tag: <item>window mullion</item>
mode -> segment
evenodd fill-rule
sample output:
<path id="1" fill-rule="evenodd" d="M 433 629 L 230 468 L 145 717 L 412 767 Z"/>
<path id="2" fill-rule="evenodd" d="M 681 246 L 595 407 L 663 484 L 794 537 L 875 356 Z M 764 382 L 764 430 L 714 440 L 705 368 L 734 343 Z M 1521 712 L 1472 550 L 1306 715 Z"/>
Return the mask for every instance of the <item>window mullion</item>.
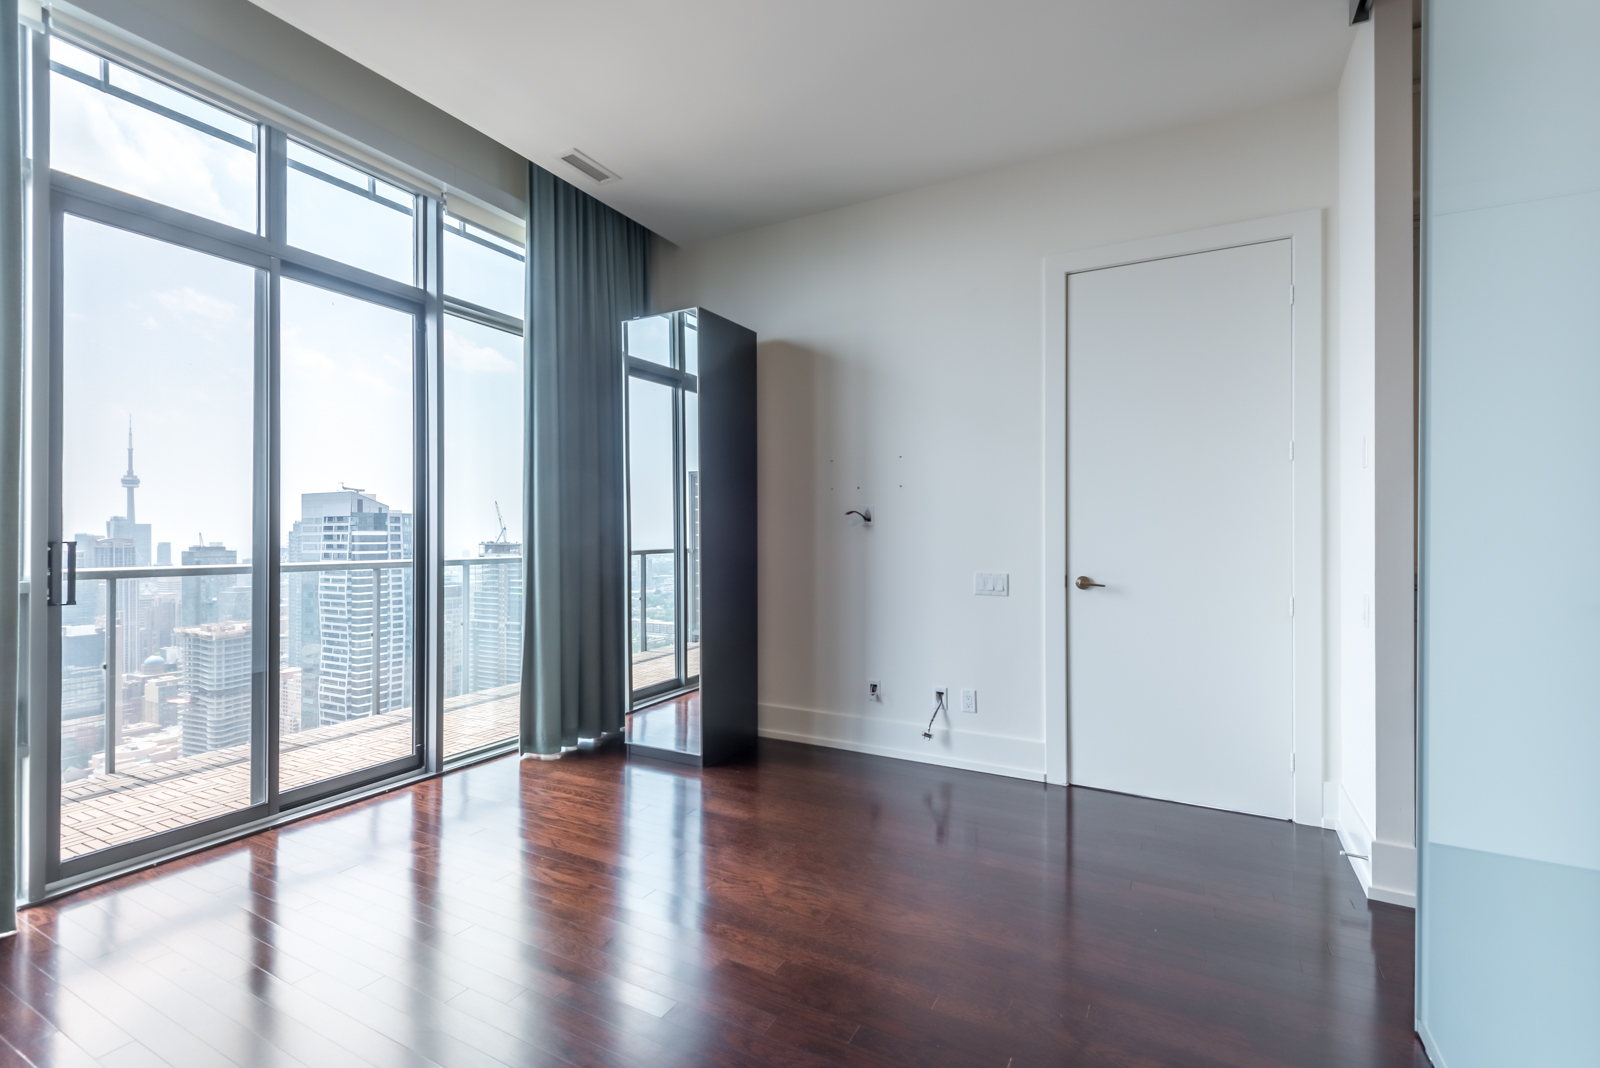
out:
<path id="1" fill-rule="evenodd" d="M 256 290 L 255 465 L 252 594 L 252 627 L 257 639 L 252 643 L 254 696 L 252 703 L 252 804 L 266 804 L 269 815 L 279 811 L 278 760 L 281 709 L 279 688 L 281 577 L 277 563 L 280 559 L 278 420 L 277 392 L 279 343 L 277 296 L 280 276 L 276 260 L 268 270 L 258 270 Z"/>
<path id="2" fill-rule="evenodd" d="M 272 245 L 281 247 L 287 244 L 287 136 L 282 130 L 269 126 L 262 126 L 266 151 L 262 153 L 260 186 L 262 202 L 261 214 L 265 239 Z"/>
<path id="3" fill-rule="evenodd" d="M 253 800 L 266 803 L 269 815 L 280 812 L 281 638 L 281 511 L 280 493 L 281 439 L 280 367 L 281 357 L 281 260 L 274 256 L 258 287 L 257 482 L 255 489 L 257 564 L 255 580 L 262 587 L 256 598 L 257 633 L 266 637 L 256 645 L 265 660 L 262 693 L 257 703 L 262 720 L 253 732 L 259 746 L 253 762 L 256 778 Z M 287 227 L 287 139 L 282 130 L 262 124 L 260 140 L 264 149 L 260 154 L 260 227 L 270 245 L 284 245 Z"/>
<path id="4" fill-rule="evenodd" d="M 443 452 L 444 419 L 443 348 L 443 209 L 439 199 L 422 196 L 417 241 L 418 281 L 427 293 L 422 325 L 421 352 L 422 372 L 418 380 L 417 471 L 414 566 L 414 581 L 421 593 L 415 614 L 418 625 L 414 700 L 420 701 L 424 768 L 430 772 L 442 771 L 444 758 L 444 604 L 443 525 L 444 521 Z"/>

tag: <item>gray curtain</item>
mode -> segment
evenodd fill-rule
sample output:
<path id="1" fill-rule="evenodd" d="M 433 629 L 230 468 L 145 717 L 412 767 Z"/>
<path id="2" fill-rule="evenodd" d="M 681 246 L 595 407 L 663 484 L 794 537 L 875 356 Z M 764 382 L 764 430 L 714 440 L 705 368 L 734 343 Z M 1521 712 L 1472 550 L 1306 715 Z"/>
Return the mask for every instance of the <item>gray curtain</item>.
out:
<path id="1" fill-rule="evenodd" d="M 17 734 L 20 617 L 19 590 L 22 527 L 23 327 L 23 256 L 22 113 L 20 59 L 22 45 L 16 0 L 0 0 L 0 583 L 0 705 L 0 884 L 0 934 L 15 930 L 18 815 L 16 806 Z"/>
<path id="2" fill-rule="evenodd" d="M 627 591 L 624 490 L 624 374 L 620 322 L 647 312 L 651 232 L 536 165 L 530 165 L 530 208 L 527 232 L 528 285 L 527 374 L 525 612 L 520 751 L 525 755 L 555 756 L 579 742 L 620 731 L 628 700 Z"/>

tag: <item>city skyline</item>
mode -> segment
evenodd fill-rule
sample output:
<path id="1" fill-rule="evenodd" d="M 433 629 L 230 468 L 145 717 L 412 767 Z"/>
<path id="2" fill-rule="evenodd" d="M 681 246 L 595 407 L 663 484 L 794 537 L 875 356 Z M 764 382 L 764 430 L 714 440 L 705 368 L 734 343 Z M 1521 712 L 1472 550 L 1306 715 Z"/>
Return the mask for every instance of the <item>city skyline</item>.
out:
<path id="1" fill-rule="evenodd" d="M 254 642 L 251 581 L 247 575 L 183 575 L 159 576 L 119 581 L 116 667 L 108 680 L 102 666 L 109 623 L 104 582 L 91 580 L 81 590 L 80 602 L 62 609 L 62 759 L 65 782 L 104 772 L 102 723 L 107 695 L 118 702 L 118 737 L 138 737 L 127 757 L 135 763 L 194 756 L 247 743 L 254 701 L 251 685 Z M 412 515 L 390 508 L 369 491 L 342 485 L 338 491 L 305 493 L 283 552 L 285 561 L 351 562 L 350 571 L 285 573 L 278 620 L 283 639 L 279 665 L 282 731 L 285 736 L 413 706 L 414 574 L 412 567 L 369 572 L 361 562 L 411 558 Z M 446 696 L 516 683 L 521 667 L 522 568 L 489 566 L 446 573 Z M 107 537 L 80 539 L 75 547 L 92 555 L 81 567 L 134 566 L 134 542 L 114 535 L 120 528 L 143 528 L 148 551 L 150 525 L 129 522 L 140 518 L 135 440 L 130 426 L 125 448 L 124 513 L 106 519 Z M 179 553 L 181 566 L 244 564 L 237 550 L 215 541 L 200 541 Z M 522 548 L 500 528 L 477 544 L 480 558 L 516 557 Z M 171 543 L 157 542 L 157 551 L 170 565 Z"/>
<path id="2" fill-rule="evenodd" d="M 204 530 L 197 530 L 194 541 L 186 545 L 183 538 L 162 539 L 155 537 L 155 524 L 136 522 L 138 509 L 136 493 L 144 481 L 135 473 L 135 447 L 131 416 L 125 452 L 127 468 L 117 484 L 125 493 L 124 514 L 110 516 L 100 524 L 105 534 L 97 534 L 91 529 L 63 524 L 82 552 L 85 536 L 92 542 L 118 542 L 106 549 L 122 549 L 121 542 L 131 542 L 136 555 L 134 559 L 125 559 L 120 555 L 97 562 L 80 559 L 79 567 L 171 566 L 172 560 L 157 560 L 158 551 L 170 556 L 175 547 L 183 556 L 202 550 L 227 549 L 240 555 L 226 563 L 250 564 L 253 538 L 241 544 L 206 536 Z M 509 514 L 498 499 L 477 508 L 481 518 L 491 519 L 480 529 L 486 536 L 469 538 L 465 544 L 470 548 L 498 543 L 521 543 L 519 537 L 512 536 L 512 523 L 520 518 L 520 508 Z M 340 480 L 337 490 L 312 490 L 301 493 L 303 519 L 306 499 L 330 493 L 358 493 L 376 500 L 379 491 L 352 487 Z M 279 549 L 285 550 L 300 520 L 290 520 Z M 209 559 L 182 561 L 187 564 L 224 562 Z M 446 553 L 452 558 L 485 553 Z"/>
<path id="3" fill-rule="evenodd" d="M 108 581 L 80 577 L 78 604 L 60 608 L 61 855 L 72 856 L 236 809 L 251 797 L 254 726 L 273 703 L 259 686 L 268 629 L 285 638 L 278 664 L 276 780 L 283 790 L 355 772 L 413 752 L 415 567 L 367 568 L 378 559 L 413 558 L 410 529 L 414 507 L 422 291 L 407 304 L 353 285 L 336 292 L 285 276 L 269 288 L 254 256 L 226 259 L 227 240 L 206 247 L 99 222 L 69 208 L 58 227 L 60 416 L 51 501 L 83 567 L 267 566 L 262 540 L 276 545 L 271 562 L 349 560 L 349 571 L 282 572 L 284 593 L 308 592 L 310 610 L 290 626 L 290 604 L 267 605 L 252 575 L 162 574 Z M 259 234 L 262 131 L 255 124 L 56 38 L 51 43 L 49 158 L 54 170 Z M 522 338 L 447 315 L 439 378 L 445 393 L 444 481 L 448 490 L 442 549 L 450 556 L 515 555 L 522 527 Z M 358 195 L 366 174 L 291 141 L 285 212 L 289 245 L 412 284 L 418 199 L 379 179 L 375 201 Z M 454 568 L 444 577 L 452 698 L 446 744 L 467 748 L 502 739 L 515 727 L 514 697 L 499 691 L 461 695 L 471 678 L 516 681 L 507 664 L 520 658 L 520 566 L 488 564 L 477 570 Z M 456 235 L 446 240 L 455 295 L 521 315 L 523 264 Z M 310 533 L 311 502 L 358 487 L 385 506 L 382 530 L 363 530 L 351 550 L 300 551 L 293 532 Z M 260 539 L 261 324 L 270 317 L 278 529 Z M 316 534 L 356 535 L 356 515 L 323 513 Z"/>
<path id="4" fill-rule="evenodd" d="M 107 516 L 125 514 L 126 439 L 130 417 L 137 437 L 138 520 L 156 527 L 154 539 L 179 547 L 204 538 L 249 551 L 253 505 L 255 270 L 69 215 L 65 221 L 63 276 L 63 532 L 101 533 Z M 349 483 L 374 490 L 396 507 L 412 510 L 412 319 L 402 313 L 305 285 L 285 283 L 282 358 L 281 493 L 287 505 L 301 494 Z M 511 541 L 522 536 L 522 338 L 447 316 L 444 357 L 446 380 L 446 553 L 464 556 L 494 531 L 494 501 L 500 501 Z"/>

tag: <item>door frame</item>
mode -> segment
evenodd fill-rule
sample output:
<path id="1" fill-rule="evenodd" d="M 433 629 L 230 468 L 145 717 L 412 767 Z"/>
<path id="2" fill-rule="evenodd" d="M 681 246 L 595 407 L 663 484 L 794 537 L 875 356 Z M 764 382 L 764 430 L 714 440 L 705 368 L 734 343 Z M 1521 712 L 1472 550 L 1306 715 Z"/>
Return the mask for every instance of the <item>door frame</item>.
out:
<path id="1" fill-rule="evenodd" d="M 624 618 L 629 619 L 628 706 L 630 713 L 699 687 L 700 675 L 689 673 L 687 661 L 689 575 L 687 564 L 688 542 L 688 487 L 685 466 L 687 450 L 686 396 L 698 392 L 698 375 L 689 373 L 686 368 L 686 314 L 697 309 L 685 309 L 639 317 L 622 323 L 623 331 L 624 510 L 628 555 Z M 632 576 L 631 453 L 631 381 L 636 378 L 672 389 L 674 513 L 673 560 L 675 580 L 674 647 L 675 677 L 640 690 L 633 687 L 632 634 L 631 628 Z M 633 356 L 627 352 L 626 323 L 665 317 L 669 322 L 670 366 Z M 641 590 L 647 582 L 647 564 L 641 559 Z M 647 627 L 647 620 L 641 617 L 641 628 Z"/>
<path id="2" fill-rule="evenodd" d="M 1043 372 L 1044 442 L 1043 608 L 1046 782 L 1067 785 L 1071 780 L 1067 574 L 1068 446 L 1067 405 L 1067 282 L 1070 274 L 1284 239 L 1291 241 L 1292 329 L 1292 612 L 1293 820 L 1320 827 L 1323 821 L 1323 738 L 1325 717 L 1324 584 L 1325 570 L 1323 432 L 1324 361 L 1323 210 L 1311 210 L 1047 256 L 1043 261 L 1044 333 Z"/>

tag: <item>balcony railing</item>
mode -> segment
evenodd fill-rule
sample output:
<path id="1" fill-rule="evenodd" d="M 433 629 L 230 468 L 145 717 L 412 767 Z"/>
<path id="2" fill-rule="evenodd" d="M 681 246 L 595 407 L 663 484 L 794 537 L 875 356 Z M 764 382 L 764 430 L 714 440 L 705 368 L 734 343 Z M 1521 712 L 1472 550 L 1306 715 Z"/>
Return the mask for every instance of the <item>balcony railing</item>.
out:
<path id="1" fill-rule="evenodd" d="M 75 581 L 105 581 L 105 667 L 106 676 L 105 727 L 105 774 L 115 774 L 116 750 L 122 741 L 116 680 L 117 647 L 118 589 L 121 582 L 144 579 L 210 577 L 253 574 L 254 566 L 250 564 L 228 565 L 179 565 L 75 569 Z M 384 559 L 386 560 L 289 562 L 278 563 L 279 573 L 296 573 L 369 570 L 373 573 L 374 599 L 371 633 L 374 653 L 374 682 L 371 699 L 373 716 L 380 713 L 381 688 L 376 685 L 376 663 L 382 603 L 382 583 L 378 582 L 380 571 L 413 566 L 411 559 Z"/>
<path id="2" fill-rule="evenodd" d="M 667 638 L 665 644 L 652 646 L 649 613 L 649 602 L 650 558 L 664 556 L 670 559 L 674 556 L 674 549 L 658 549 L 653 550 L 632 550 L 629 557 L 638 558 L 639 583 L 635 591 L 639 600 L 639 614 L 630 624 L 633 652 L 644 652 L 654 648 L 672 648 L 675 643 L 675 621 L 653 621 L 658 624 L 655 636 Z M 671 596 L 676 597 L 676 589 Z"/>
<path id="3" fill-rule="evenodd" d="M 461 638 L 463 693 L 471 689 L 471 682 L 475 677 L 477 644 L 472 641 L 473 605 L 473 588 L 471 568 L 476 567 L 502 566 L 510 564 L 521 565 L 522 559 L 521 555 L 493 555 L 480 557 L 444 559 L 443 564 L 447 573 L 451 567 L 462 566 L 460 634 Z"/>
<path id="4" fill-rule="evenodd" d="M 124 742 L 120 645 L 130 637 L 118 629 L 127 626 L 124 582 L 251 575 L 256 569 L 251 563 L 97 568 L 78 569 L 75 579 L 104 583 L 105 747 L 89 777 L 63 783 L 62 856 L 74 856 L 169 828 L 175 818 L 186 821 L 239 808 L 249 796 L 251 745 L 234 745 L 188 756 L 158 756 L 155 763 L 135 757 L 139 739 Z M 279 746 L 280 781 L 299 785 L 358 770 L 379 759 L 411 752 L 414 716 L 411 707 L 389 709 L 391 715 L 379 715 L 375 686 L 374 717 L 318 726 L 282 736 Z M 514 678 L 505 684 L 485 686 L 444 699 L 444 755 L 460 755 L 515 736 L 520 715 L 519 686 Z M 414 566 L 412 559 L 283 562 L 276 565 L 283 575 L 329 572 L 370 572 L 374 581 L 374 671 L 384 592 L 380 573 Z M 443 559 L 444 568 L 462 567 L 463 622 L 469 647 L 474 567 L 521 568 L 522 555 Z M 117 768 L 119 748 L 125 751 L 127 768 Z"/>
<path id="5" fill-rule="evenodd" d="M 75 581 L 104 581 L 106 585 L 105 609 L 107 622 L 105 639 L 106 703 L 105 720 L 106 742 L 106 774 L 115 774 L 115 751 L 121 740 L 116 688 L 118 592 L 120 582 L 146 579 L 215 577 L 252 574 L 255 568 L 250 564 L 225 565 L 174 565 L 135 567 L 83 568 L 75 571 Z M 372 571 L 374 583 L 374 606 L 371 633 L 376 651 L 381 618 L 382 584 L 377 581 L 381 571 L 412 567 L 412 559 L 385 559 L 381 560 L 281 562 L 278 567 L 281 574 L 351 571 Z M 471 590 L 471 567 L 519 565 L 523 562 L 520 554 L 482 557 L 444 559 L 443 567 L 463 567 L 463 587 L 462 620 L 465 657 L 470 658 Z M 373 685 L 372 714 L 379 714 L 380 687 Z"/>

